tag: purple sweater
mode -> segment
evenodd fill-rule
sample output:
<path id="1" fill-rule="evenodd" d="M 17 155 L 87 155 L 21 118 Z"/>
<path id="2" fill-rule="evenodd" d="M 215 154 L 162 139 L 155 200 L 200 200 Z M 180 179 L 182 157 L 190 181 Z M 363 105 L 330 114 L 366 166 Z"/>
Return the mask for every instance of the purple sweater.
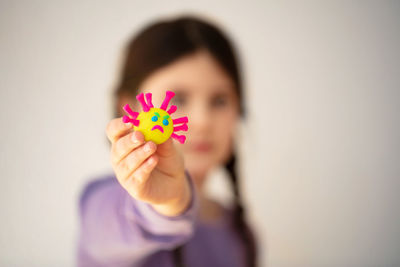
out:
<path id="1" fill-rule="evenodd" d="M 80 197 L 79 207 L 80 215 L 80 229 L 77 250 L 77 266 L 82 267 L 91 267 L 95 266 L 108 267 L 174 267 L 172 250 L 176 247 L 183 244 L 183 260 L 185 266 L 196 267 L 244 267 L 244 250 L 243 245 L 232 223 L 232 214 L 230 210 L 224 209 L 224 216 L 218 221 L 206 224 L 198 220 L 197 213 L 199 205 L 198 200 L 192 179 L 189 175 L 186 176 L 189 182 L 192 193 L 192 198 L 189 206 L 181 215 L 173 217 L 164 216 L 153 209 L 151 205 L 132 198 L 121 186 L 114 175 L 110 175 L 93 180 L 87 184 Z"/>

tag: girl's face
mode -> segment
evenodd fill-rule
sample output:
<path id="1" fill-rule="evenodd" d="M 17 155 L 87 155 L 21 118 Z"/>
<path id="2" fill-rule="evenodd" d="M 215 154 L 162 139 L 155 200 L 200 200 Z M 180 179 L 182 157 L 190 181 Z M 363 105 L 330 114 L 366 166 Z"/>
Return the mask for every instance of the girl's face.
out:
<path id="1" fill-rule="evenodd" d="M 189 120 L 188 124 L 189 130 L 185 132 L 177 132 L 177 134 L 184 134 L 187 138 L 184 145 L 178 145 L 183 153 L 186 167 L 195 180 L 196 184 L 201 185 L 207 173 L 210 169 L 226 162 L 232 152 L 232 141 L 239 115 L 239 101 L 234 89 L 234 83 L 230 77 L 212 56 L 207 51 L 199 51 L 182 58 L 158 70 L 145 79 L 140 86 L 140 92 L 151 92 L 153 96 L 153 103 L 155 107 L 159 107 L 165 96 L 165 91 L 170 90 L 177 93 L 170 103 L 177 105 L 178 109 L 172 116 L 176 118 L 183 116 L 188 116 Z"/>

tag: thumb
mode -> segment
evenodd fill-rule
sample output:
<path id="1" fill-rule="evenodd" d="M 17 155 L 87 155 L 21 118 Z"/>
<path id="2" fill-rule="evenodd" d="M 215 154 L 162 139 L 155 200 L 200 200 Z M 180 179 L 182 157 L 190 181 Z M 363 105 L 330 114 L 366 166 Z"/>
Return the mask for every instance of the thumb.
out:
<path id="1" fill-rule="evenodd" d="M 157 154 L 161 157 L 170 157 L 175 155 L 176 153 L 177 152 L 172 140 L 172 138 L 168 138 L 168 140 L 163 143 L 158 145 L 157 148 Z"/>
<path id="2" fill-rule="evenodd" d="M 164 173 L 174 177 L 181 176 L 184 172 L 184 168 L 183 155 L 180 150 L 176 147 L 176 145 L 170 137 L 167 141 L 159 145 L 158 145 L 156 154 L 159 158 L 157 169 L 162 171 Z"/>

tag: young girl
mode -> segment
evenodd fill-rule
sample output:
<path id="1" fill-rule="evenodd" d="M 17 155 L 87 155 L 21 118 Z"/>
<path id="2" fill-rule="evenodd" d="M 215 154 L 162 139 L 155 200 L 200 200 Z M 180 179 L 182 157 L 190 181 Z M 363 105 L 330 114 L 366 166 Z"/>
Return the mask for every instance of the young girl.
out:
<path id="1" fill-rule="evenodd" d="M 231 44 L 223 33 L 213 25 L 192 17 L 183 18 L 155 23 L 145 29 L 128 44 L 124 64 L 116 92 L 116 118 L 109 123 L 106 130 L 107 136 L 111 143 L 111 161 L 114 173 L 91 182 L 84 189 L 80 199 L 81 224 L 78 251 L 78 266 L 122 266 L 165 267 L 174 266 L 247 267 L 256 265 L 256 249 L 254 237 L 246 223 L 235 168 L 236 158 L 233 149 L 233 137 L 239 117 L 243 115 L 243 105 L 242 88 L 237 60 Z M 170 139 L 159 146 L 150 141 L 145 142 L 142 133 L 132 130 L 132 125 L 123 123 L 121 117 L 126 113 L 121 109 L 126 103 L 139 112 L 140 105 L 134 97 L 141 92 L 152 92 L 155 108 L 161 104 L 167 90 L 176 92 L 172 102 L 179 107 L 173 117 L 189 116 L 187 141 L 182 145 Z M 235 198 L 233 208 L 228 209 L 207 198 L 203 190 L 203 185 L 210 170 L 223 165 L 228 171 Z"/>

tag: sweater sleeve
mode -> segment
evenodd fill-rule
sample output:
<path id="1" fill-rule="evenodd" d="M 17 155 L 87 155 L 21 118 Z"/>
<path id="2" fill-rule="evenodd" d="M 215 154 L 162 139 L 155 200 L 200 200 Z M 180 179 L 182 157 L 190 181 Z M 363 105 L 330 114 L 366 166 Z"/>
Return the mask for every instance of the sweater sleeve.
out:
<path id="1" fill-rule="evenodd" d="M 168 217 L 157 212 L 150 204 L 134 199 L 113 179 L 112 186 L 107 186 L 103 183 L 89 183 L 81 194 L 79 207 L 80 215 L 80 227 L 77 250 L 77 267 L 90 266 L 104 267 L 113 266 L 138 266 L 146 257 L 159 250 L 170 250 L 188 241 L 193 234 L 198 208 L 198 200 L 192 179 L 186 171 L 186 178 L 188 179 L 191 191 L 191 199 L 188 208 L 180 215 L 173 217 Z"/>

